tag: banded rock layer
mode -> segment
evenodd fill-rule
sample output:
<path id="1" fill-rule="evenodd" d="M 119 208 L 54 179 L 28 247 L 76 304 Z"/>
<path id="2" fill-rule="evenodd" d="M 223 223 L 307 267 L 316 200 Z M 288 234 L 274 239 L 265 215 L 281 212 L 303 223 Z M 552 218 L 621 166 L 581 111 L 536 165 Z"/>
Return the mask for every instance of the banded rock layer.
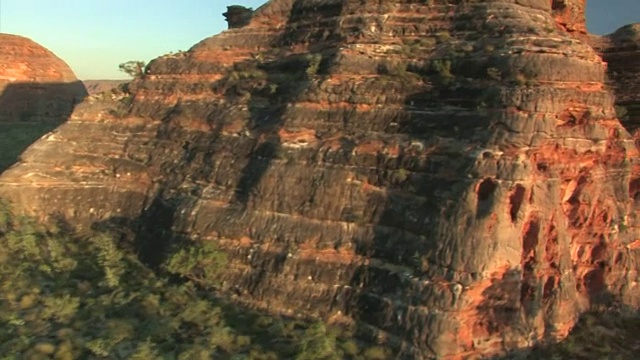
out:
<path id="1" fill-rule="evenodd" d="M 153 262 L 170 242 L 185 239 L 218 242 L 232 259 L 222 285 L 240 302 L 282 314 L 319 316 L 337 321 L 355 321 L 374 335 L 400 346 L 407 357 L 457 359 L 495 354 L 566 336 L 580 313 L 594 304 L 614 298 L 637 307 L 638 230 L 630 184 L 637 151 L 631 137 L 616 118 L 613 95 L 605 83 L 605 63 L 588 44 L 566 31 L 575 15 L 558 15 L 556 3 L 547 0 L 443 1 L 272 0 L 255 12 L 250 24 L 204 40 L 185 53 L 160 57 L 149 64 L 145 76 L 129 85 L 132 95 L 125 105 L 93 99 L 82 104 L 69 121 L 23 154 L 23 162 L 0 177 L 0 193 L 26 211 L 43 216 L 62 216 L 80 228 L 122 221 L 135 226 L 142 255 Z"/>
<path id="2" fill-rule="evenodd" d="M 74 74 L 67 64 L 50 51 L 29 39 L 11 34 L 0 34 L 0 122 L 32 121 L 60 123 L 67 120 L 72 111 L 75 104 L 83 99 L 87 93 L 82 83 L 78 81 Z"/>

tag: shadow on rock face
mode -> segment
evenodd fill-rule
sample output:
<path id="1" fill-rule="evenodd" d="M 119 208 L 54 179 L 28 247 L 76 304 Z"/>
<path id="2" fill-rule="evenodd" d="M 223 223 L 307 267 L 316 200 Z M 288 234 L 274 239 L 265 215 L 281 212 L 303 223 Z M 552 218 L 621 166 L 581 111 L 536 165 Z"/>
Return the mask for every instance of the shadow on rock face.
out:
<path id="1" fill-rule="evenodd" d="M 218 228 L 219 233 L 229 238 L 241 237 L 247 226 L 254 218 L 255 206 L 253 202 L 259 185 L 269 173 L 276 162 L 282 162 L 288 155 L 281 136 L 287 119 L 293 117 L 291 105 L 308 91 L 314 77 L 323 78 L 334 61 L 337 50 L 334 43 L 328 42 L 327 46 L 317 50 L 311 49 L 307 55 L 296 54 L 273 61 L 263 61 L 257 58 L 242 61 L 227 69 L 223 77 L 211 85 L 212 90 L 224 96 L 225 102 L 222 106 L 203 107 L 201 103 L 180 102 L 167 114 L 163 115 L 163 124 L 158 133 L 158 139 L 181 142 L 184 155 L 181 162 L 171 168 L 150 204 L 136 221 L 136 247 L 143 256 L 142 261 L 155 267 L 162 262 L 170 245 L 182 240 L 179 227 L 184 210 L 193 206 L 189 196 L 177 195 L 176 189 L 191 181 L 209 182 L 216 171 L 218 156 L 233 147 L 235 158 L 232 169 L 238 171 L 238 178 L 229 182 L 234 191 L 228 207 L 215 218 L 210 218 L 208 228 Z M 286 257 L 285 251 L 272 257 L 268 254 L 251 257 L 251 270 L 242 282 L 244 288 L 253 295 L 261 293 L 267 287 L 266 274 L 278 273 Z M 223 127 L 233 120 L 236 108 L 246 106 L 250 112 L 242 125 L 250 134 L 250 139 L 240 144 L 231 143 L 221 135 Z M 174 123 L 182 117 L 196 116 L 207 119 L 209 130 L 189 137 L 185 142 L 173 129 Z M 293 11 L 283 33 L 269 45 L 275 48 L 286 47 L 307 41 L 295 27 L 300 11 Z M 251 10 L 241 7 L 229 7 L 228 18 L 237 12 L 250 16 Z M 343 8 L 338 4 L 328 9 L 338 15 Z M 194 189 L 193 198 L 202 195 Z M 199 236 L 198 232 L 189 234 L 195 238 Z M 337 23 L 330 26 L 337 27 Z"/>
<path id="2" fill-rule="evenodd" d="M 491 360 L 542 359 L 578 359 L 593 360 L 609 358 L 624 359 L 637 359 L 637 352 L 640 347 L 640 342 L 636 335 L 640 329 L 640 314 L 637 310 L 627 306 L 621 305 L 615 296 L 610 295 L 608 301 L 599 305 L 595 310 L 583 314 L 568 336 L 561 341 L 556 343 L 550 342 L 538 344 L 532 348 L 517 350 L 501 356 L 486 358 Z"/>
<path id="3" fill-rule="evenodd" d="M 82 101 L 88 93 L 81 81 L 69 83 L 47 83 L 19 82 L 7 84 L 0 96 L 0 171 L 4 170 L 16 161 L 21 153 L 31 144 L 43 135 L 49 132 L 69 118 L 76 104 Z"/>
<path id="4" fill-rule="evenodd" d="M 607 62 L 607 74 L 609 78 L 611 87 L 615 94 L 616 112 L 619 119 L 624 127 L 631 133 L 636 132 L 640 127 L 640 102 L 638 97 L 640 86 L 638 79 L 638 65 L 640 62 L 640 23 L 623 26 L 613 33 L 604 37 L 606 39 L 604 48 L 599 49 L 603 60 Z"/>
<path id="5" fill-rule="evenodd" d="M 8 84 L 0 96 L 0 123 L 13 122 L 40 122 L 61 123 L 68 119 L 77 103 L 81 102 L 87 95 L 87 91 L 81 81 L 69 83 L 20 83 L 20 82 Z"/>

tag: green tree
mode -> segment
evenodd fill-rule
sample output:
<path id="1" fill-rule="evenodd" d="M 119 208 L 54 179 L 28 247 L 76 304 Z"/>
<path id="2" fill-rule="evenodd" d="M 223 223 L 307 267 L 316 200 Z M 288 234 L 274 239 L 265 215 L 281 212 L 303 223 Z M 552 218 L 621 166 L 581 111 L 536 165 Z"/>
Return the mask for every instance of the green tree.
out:
<path id="1" fill-rule="evenodd" d="M 337 348 L 337 337 L 335 332 L 328 330 L 323 322 L 316 322 L 309 327 L 305 332 L 300 342 L 300 346 L 298 354 L 295 359 L 298 360 L 335 360 L 344 359 L 342 352 Z"/>
<path id="2" fill-rule="evenodd" d="M 142 77 L 144 74 L 144 70 L 146 65 L 144 61 L 140 61 L 134 60 L 135 61 L 130 61 L 123 63 L 119 64 L 119 70 L 134 78 Z"/>

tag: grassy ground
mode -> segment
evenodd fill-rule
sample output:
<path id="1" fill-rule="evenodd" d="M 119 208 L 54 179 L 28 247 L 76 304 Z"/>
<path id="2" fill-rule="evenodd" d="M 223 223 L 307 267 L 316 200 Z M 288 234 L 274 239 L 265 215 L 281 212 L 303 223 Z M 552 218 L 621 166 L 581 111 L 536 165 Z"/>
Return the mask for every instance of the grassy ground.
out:
<path id="1" fill-rule="evenodd" d="M 58 125 L 42 123 L 0 123 L 0 172 L 5 170 L 17 161 L 19 155 L 31 144 L 43 135 L 57 127 Z"/>

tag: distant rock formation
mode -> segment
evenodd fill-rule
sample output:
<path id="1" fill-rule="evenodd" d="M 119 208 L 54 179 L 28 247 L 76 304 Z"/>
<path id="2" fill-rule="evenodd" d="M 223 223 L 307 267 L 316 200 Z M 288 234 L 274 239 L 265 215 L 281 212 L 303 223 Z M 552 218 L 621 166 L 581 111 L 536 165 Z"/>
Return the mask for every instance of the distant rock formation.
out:
<path id="1" fill-rule="evenodd" d="M 129 84 L 130 97 L 119 102 L 93 100 L 80 104 L 70 121 L 23 153 L 24 162 L 0 176 L 0 194 L 25 211 L 44 217 L 55 214 L 82 228 L 112 223 L 127 224 L 137 235 L 140 254 L 152 264 L 173 240 L 216 241 L 231 258 L 222 289 L 238 302 L 275 312 L 356 322 L 365 333 L 398 346 L 409 359 L 464 359 L 497 354 L 565 337 L 583 311 L 615 300 L 639 307 L 640 232 L 638 225 L 640 171 L 636 144 L 616 116 L 614 93 L 606 80 L 607 66 L 584 34 L 584 1 L 514 0 L 483 1 L 272 0 L 255 12 L 249 24 L 203 40 L 187 52 L 158 58 L 148 65 L 148 75 Z"/>
<path id="2" fill-rule="evenodd" d="M 603 37 L 597 37 L 595 41 L 596 47 L 602 54 L 603 58 L 608 64 L 608 73 L 616 94 L 616 103 L 618 106 L 618 112 L 621 117 L 626 128 L 632 131 L 640 129 L 640 23 L 624 26 L 611 34 Z"/>
<path id="3" fill-rule="evenodd" d="M 87 93 L 83 84 L 79 82 L 67 64 L 48 50 L 29 39 L 19 36 L 7 34 L 0 34 L 0 122 L 30 121 L 60 123 L 66 120 L 71 113 L 75 104 L 83 100 Z"/>
<path id="4" fill-rule="evenodd" d="M 109 91 L 131 80 L 84 80 L 82 81 L 86 88 L 89 95 L 96 95 L 104 92 Z"/>

